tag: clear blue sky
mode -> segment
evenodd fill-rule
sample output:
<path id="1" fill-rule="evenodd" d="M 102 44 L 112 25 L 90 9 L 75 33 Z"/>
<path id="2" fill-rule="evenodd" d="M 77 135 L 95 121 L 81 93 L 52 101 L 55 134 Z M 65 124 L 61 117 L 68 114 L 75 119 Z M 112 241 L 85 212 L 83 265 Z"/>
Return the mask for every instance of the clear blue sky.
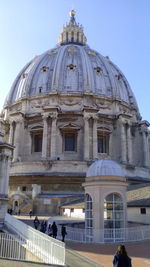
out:
<path id="1" fill-rule="evenodd" d="M 137 100 L 142 118 L 146 120 L 150 121 L 149 100 L 150 102 L 150 0 L 89 0 L 24 0 L 0 0 L 0 35 L 1 39 L 0 44 L 0 109 L 1 109 L 5 98 L 14 80 L 18 73 L 26 63 L 36 55 L 38 55 L 53 47 L 57 44 L 57 38 L 63 25 L 70 19 L 68 13 L 73 7 L 76 11 L 76 20 L 83 25 L 88 44 L 91 48 L 96 50 L 105 56 L 109 56 L 112 61 L 122 70 L 129 82 Z"/>

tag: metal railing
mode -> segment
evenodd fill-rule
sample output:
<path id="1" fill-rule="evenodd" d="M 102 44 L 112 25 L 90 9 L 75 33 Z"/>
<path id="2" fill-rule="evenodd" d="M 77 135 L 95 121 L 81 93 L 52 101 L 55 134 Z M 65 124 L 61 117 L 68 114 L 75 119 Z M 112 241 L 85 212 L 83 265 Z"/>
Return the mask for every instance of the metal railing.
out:
<path id="1" fill-rule="evenodd" d="M 13 259 L 20 260 L 25 260 L 27 255 L 26 253 L 26 249 L 24 245 L 26 242 L 23 238 L 19 237 L 21 238 L 5 233 L 0 233 L 0 257 L 3 258 Z"/>
<path id="2" fill-rule="evenodd" d="M 51 264 L 55 264 L 64 266 L 65 264 L 65 245 L 64 243 L 38 231 L 10 215 L 6 213 L 5 220 L 5 225 L 19 235 L 24 241 L 23 245 L 30 253 L 34 255 L 34 257 L 38 260 L 34 260 L 37 261 Z"/>
<path id="3" fill-rule="evenodd" d="M 146 226 L 132 227 L 127 228 L 115 229 L 94 230 L 90 233 L 94 233 L 90 236 L 84 227 L 83 229 L 79 228 L 71 227 L 66 226 L 67 235 L 66 235 L 65 239 L 68 240 L 77 242 L 88 243 L 108 243 L 127 242 L 134 242 L 139 241 L 150 240 L 150 225 L 144 225 Z M 58 238 L 61 238 L 61 231 L 59 225 L 58 227 L 59 231 L 58 232 Z"/>

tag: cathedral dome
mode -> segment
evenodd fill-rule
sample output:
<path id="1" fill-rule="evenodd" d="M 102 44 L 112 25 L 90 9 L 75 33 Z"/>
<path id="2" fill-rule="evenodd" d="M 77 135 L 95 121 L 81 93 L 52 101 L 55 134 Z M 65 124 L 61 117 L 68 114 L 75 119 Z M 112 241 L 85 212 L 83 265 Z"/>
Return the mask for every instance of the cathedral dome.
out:
<path id="1" fill-rule="evenodd" d="M 119 176 L 124 177 L 125 175 L 123 170 L 119 164 L 112 160 L 106 159 L 101 159 L 103 160 L 98 160 L 93 163 L 88 169 L 87 174 L 86 172 L 86 177 L 99 176 Z"/>
<path id="2" fill-rule="evenodd" d="M 32 98 L 36 96 L 43 96 L 56 93 L 63 94 L 67 92 L 73 95 L 76 94 L 84 94 L 96 95 L 123 102 L 138 111 L 136 100 L 127 80 L 123 74 L 116 65 L 112 63 L 110 59 L 91 49 L 86 44 L 86 38 L 84 34 L 82 26 L 76 23 L 74 10 L 72 11 L 70 20 L 68 24 L 64 26 L 62 32 L 59 37 L 59 43 L 55 48 L 47 51 L 41 55 L 34 58 L 23 68 L 16 78 L 9 93 L 5 102 L 5 106 L 12 104 L 24 98 Z"/>

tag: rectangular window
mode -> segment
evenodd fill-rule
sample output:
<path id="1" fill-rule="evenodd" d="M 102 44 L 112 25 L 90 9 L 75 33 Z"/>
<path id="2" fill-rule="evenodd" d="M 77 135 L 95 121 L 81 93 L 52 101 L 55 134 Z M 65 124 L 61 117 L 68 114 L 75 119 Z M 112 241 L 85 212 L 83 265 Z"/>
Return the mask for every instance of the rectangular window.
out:
<path id="1" fill-rule="evenodd" d="M 108 137 L 104 136 L 99 135 L 98 138 L 98 153 L 107 153 L 107 138 Z"/>
<path id="2" fill-rule="evenodd" d="M 41 152 L 42 150 L 42 134 L 35 134 L 33 138 L 34 140 L 34 147 L 33 151 L 36 152 Z"/>
<path id="3" fill-rule="evenodd" d="M 25 187 L 24 185 L 22 188 L 22 191 L 26 191 L 27 189 L 26 185 Z"/>
<path id="4" fill-rule="evenodd" d="M 140 210 L 141 214 L 146 214 L 146 208 L 141 208 Z"/>
<path id="5" fill-rule="evenodd" d="M 76 151 L 76 137 L 75 133 L 65 133 L 65 135 L 64 142 L 65 142 L 64 146 L 64 150 L 67 151 Z"/>

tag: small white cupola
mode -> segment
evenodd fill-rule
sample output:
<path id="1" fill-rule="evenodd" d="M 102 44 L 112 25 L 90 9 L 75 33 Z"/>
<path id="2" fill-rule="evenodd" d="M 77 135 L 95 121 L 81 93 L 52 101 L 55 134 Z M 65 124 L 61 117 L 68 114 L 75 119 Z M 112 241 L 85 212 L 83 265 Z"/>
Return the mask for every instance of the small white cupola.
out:
<path id="1" fill-rule="evenodd" d="M 87 242 L 109 242 L 122 241 L 123 234 L 121 233 L 126 226 L 127 217 L 126 204 L 126 192 L 127 184 L 124 172 L 119 164 L 112 160 L 106 159 L 96 161 L 91 165 L 87 171 L 85 181 L 83 184 L 85 191 L 85 224 L 86 236 Z M 118 236 L 118 229 L 120 229 L 120 236 Z"/>

